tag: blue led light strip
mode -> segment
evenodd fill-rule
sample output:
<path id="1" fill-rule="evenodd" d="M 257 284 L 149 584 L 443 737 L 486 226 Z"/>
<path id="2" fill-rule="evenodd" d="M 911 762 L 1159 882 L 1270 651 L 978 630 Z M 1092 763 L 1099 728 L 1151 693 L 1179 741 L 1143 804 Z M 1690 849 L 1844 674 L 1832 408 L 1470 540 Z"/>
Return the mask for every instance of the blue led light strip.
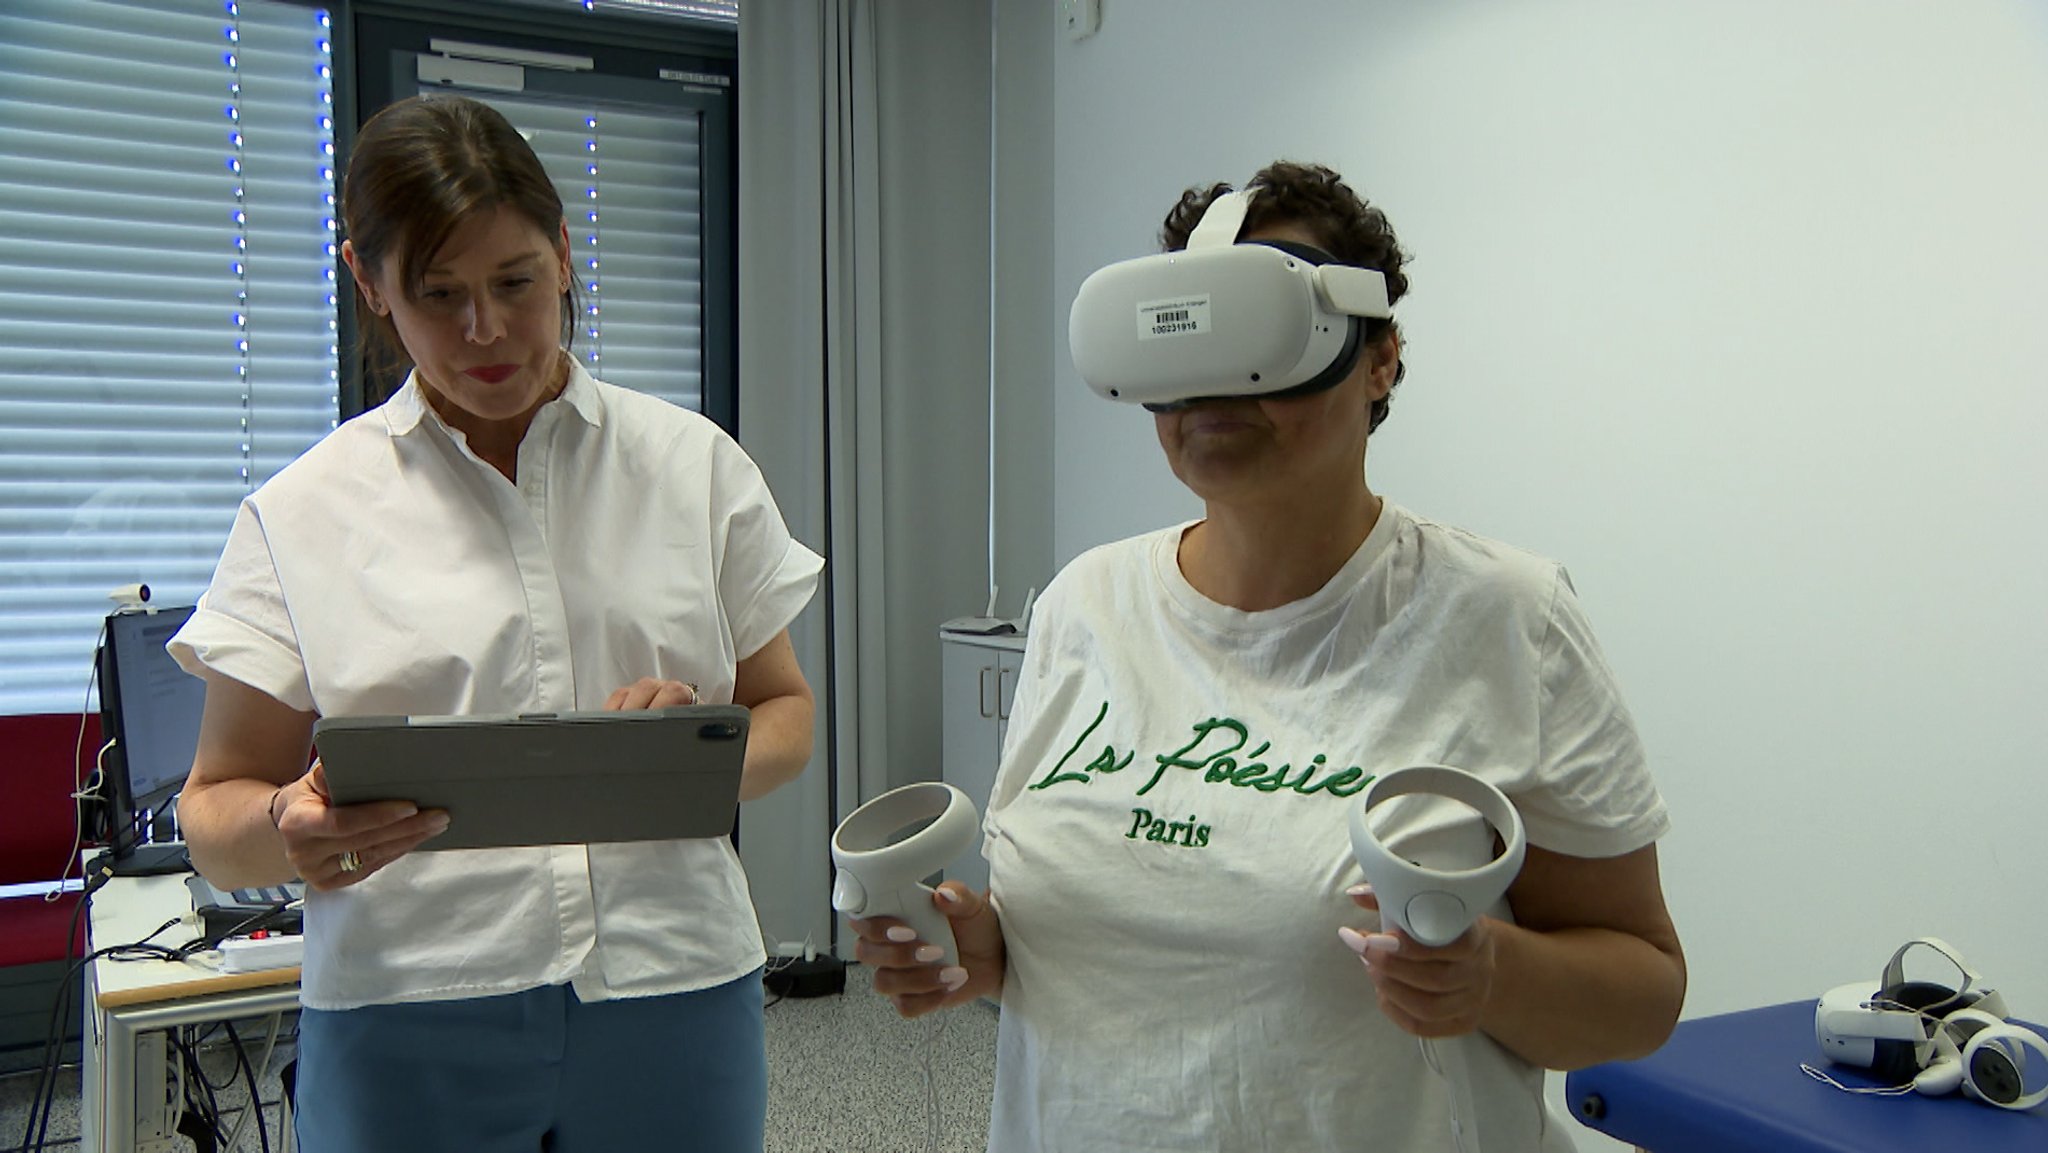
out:
<path id="1" fill-rule="evenodd" d="M 586 243 L 588 250 L 582 275 L 588 292 L 585 321 L 590 342 L 588 359 L 593 369 L 599 364 L 602 345 L 601 330 L 601 263 L 599 257 L 599 128 L 596 116 L 588 116 L 585 123 L 588 136 L 586 143 L 587 167 L 588 229 Z"/>
<path id="2" fill-rule="evenodd" d="M 330 428 L 338 424 L 340 383 L 338 336 L 336 260 L 338 256 L 336 214 L 337 206 L 334 161 L 334 140 L 331 23 L 329 11 L 322 9 L 315 12 L 315 43 L 320 59 L 318 67 L 320 105 L 315 115 L 318 130 L 316 162 L 323 202 L 324 237 L 327 318 L 330 333 L 329 358 L 330 394 L 329 400 Z"/>
<path id="3" fill-rule="evenodd" d="M 240 12 L 237 0 L 226 0 L 225 10 L 230 22 L 222 31 L 227 45 L 222 58 L 227 71 L 229 101 L 224 110 L 230 126 L 226 166 L 232 177 L 233 190 L 231 271 L 235 278 L 235 303 L 231 315 L 234 331 L 240 407 L 240 451 L 243 456 L 238 475 L 245 486 L 250 482 L 252 449 L 248 322 L 249 301 L 247 263 L 248 238 L 246 184 L 242 165 L 243 139 L 241 121 L 242 86 L 239 68 Z"/>

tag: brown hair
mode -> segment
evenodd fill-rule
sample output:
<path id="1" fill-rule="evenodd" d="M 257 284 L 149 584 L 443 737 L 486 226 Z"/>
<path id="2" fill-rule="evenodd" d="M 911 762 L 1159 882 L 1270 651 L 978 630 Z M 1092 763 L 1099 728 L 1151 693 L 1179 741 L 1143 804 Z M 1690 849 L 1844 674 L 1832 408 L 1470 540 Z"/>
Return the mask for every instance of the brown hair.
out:
<path id="1" fill-rule="evenodd" d="M 1408 261 L 1385 214 L 1348 187 L 1337 173 L 1325 166 L 1282 161 L 1260 169 L 1246 188 L 1252 195 L 1243 224 L 1243 233 L 1288 223 L 1303 225 L 1339 263 L 1380 271 L 1385 279 L 1389 304 L 1405 296 L 1409 283 L 1401 268 Z M 1192 232 L 1214 200 L 1234 189 L 1220 182 L 1205 188 L 1188 188 L 1164 220 L 1160 238 L 1164 251 L 1184 250 Z M 1367 319 L 1362 336 L 1367 343 L 1376 343 L 1399 329 L 1392 320 Z M 1373 402 L 1368 431 L 1378 428 L 1390 411 L 1391 389 L 1388 397 Z M 1395 385 L 1405 376 L 1405 364 L 1397 363 Z"/>
<path id="2" fill-rule="evenodd" d="M 452 233 L 470 216 L 505 206 L 514 209 L 553 240 L 558 237 L 564 216 L 561 198 L 530 145 L 501 113 L 480 102 L 459 96 L 410 97 L 383 108 L 361 127 L 353 145 L 340 201 L 341 223 L 366 274 L 378 276 L 395 254 L 399 283 L 409 296 L 418 291 L 430 262 Z M 365 359 L 375 368 L 400 376 L 411 364 L 390 318 L 371 311 L 359 292 L 357 299 L 358 327 L 365 336 Z M 562 342 L 571 344 L 580 308 L 574 275 L 566 286 L 570 305 L 563 310 Z"/>

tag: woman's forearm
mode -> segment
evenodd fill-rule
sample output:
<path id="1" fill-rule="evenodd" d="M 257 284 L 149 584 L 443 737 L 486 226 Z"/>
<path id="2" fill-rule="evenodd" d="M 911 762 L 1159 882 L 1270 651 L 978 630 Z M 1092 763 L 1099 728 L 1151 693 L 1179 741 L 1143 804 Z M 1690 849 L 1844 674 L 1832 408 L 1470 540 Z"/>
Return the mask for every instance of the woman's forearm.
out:
<path id="1" fill-rule="evenodd" d="M 742 802 L 759 799 L 797 778 L 809 762 L 813 746 L 814 707 L 808 697 L 790 695 L 770 698 L 752 707 L 740 798 Z"/>
<path id="2" fill-rule="evenodd" d="M 1685 969 L 1675 941 L 1667 949 L 1630 933 L 1604 928 L 1570 928 L 1544 932 L 1497 922 L 1492 925 L 1497 959 L 1493 987 L 1481 1017 L 1481 1028 L 1507 1048 L 1532 1063 L 1550 1069 L 1569 1070 L 1607 1061 L 1639 1058 L 1657 1049 L 1670 1034 L 1684 1001 Z"/>
<path id="3" fill-rule="evenodd" d="M 231 889 L 273 886 L 292 879 L 296 873 L 286 857 L 284 842 L 271 821 L 268 808 L 280 786 L 268 780 L 244 777 L 187 786 L 178 803 L 179 820 L 195 868 L 218 888 Z M 275 801 L 280 812 L 287 801 L 279 796 Z"/>
<path id="4" fill-rule="evenodd" d="M 311 751 L 312 714 L 291 709 L 265 693 L 227 677 L 209 674 L 195 764 L 179 800 L 179 818 L 195 867 L 219 889 L 268 886 L 292 879 L 296 872 L 287 859 L 285 844 L 272 820 L 282 816 L 292 796 L 305 794 L 309 787 L 303 779 Z M 272 812 L 270 805 L 279 788 L 284 790 Z"/>

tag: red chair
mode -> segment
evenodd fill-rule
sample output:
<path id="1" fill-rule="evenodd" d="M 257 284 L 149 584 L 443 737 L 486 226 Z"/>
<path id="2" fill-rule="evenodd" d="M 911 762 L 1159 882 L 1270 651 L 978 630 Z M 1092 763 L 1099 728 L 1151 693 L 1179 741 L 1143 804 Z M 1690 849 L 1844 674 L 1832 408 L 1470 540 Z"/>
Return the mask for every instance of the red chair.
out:
<path id="1" fill-rule="evenodd" d="M 77 716 L 0 716 L 0 886 L 48 886 L 68 870 L 74 878 L 78 871 L 74 850 L 77 774 L 72 758 L 80 736 Z M 83 957 L 86 933 L 79 895 L 75 890 L 50 901 L 38 890 L 0 898 L 0 1070 L 33 1067 L 42 1057 L 53 999 L 66 971 L 65 957 Z M 87 717 L 85 737 L 86 763 L 99 745 L 97 717 Z M 75 1013 L 61 1023 L 69 1059 L 79 1023 Z"/>

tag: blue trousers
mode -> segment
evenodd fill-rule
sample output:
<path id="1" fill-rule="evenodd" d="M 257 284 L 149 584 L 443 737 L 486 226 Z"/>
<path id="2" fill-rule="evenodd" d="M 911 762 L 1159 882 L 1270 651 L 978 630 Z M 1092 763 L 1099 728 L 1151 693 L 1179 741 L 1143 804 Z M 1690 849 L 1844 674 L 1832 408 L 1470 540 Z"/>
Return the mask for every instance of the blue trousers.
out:
<path id="1" fill-rule="evenodd" d="M 720 987 L 670 996 L 584 1003 L 565 985 L 477 999 L 375 1006 L 338 1012 L 302 1011 L 294 1120 L 300 1148 L 308 1153 L 590 1153 L 646 1149 L 757 1153 L 763 1149 L 767 1083 L 761 983 L 759 971 Z"/>

